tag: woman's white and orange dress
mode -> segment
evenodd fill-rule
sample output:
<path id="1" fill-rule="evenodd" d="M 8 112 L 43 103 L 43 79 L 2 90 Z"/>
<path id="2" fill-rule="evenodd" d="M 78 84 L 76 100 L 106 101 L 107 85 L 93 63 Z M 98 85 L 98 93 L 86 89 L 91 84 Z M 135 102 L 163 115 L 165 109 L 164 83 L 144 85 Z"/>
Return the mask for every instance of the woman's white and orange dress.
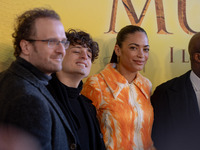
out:
<path id="1" fill-rule="evenodd" d="M 109 63 L 100 73 L 93 76 L 89 77 L 83 87 L 82 94 L 92 100 L 97 110 L 98 116 L 100 123 L 102 133 L 107 150 L 150 150 L 154 149 L 153 144 L 151 137 L 151 133 L 153 121 L 153 109 L 150 102 L 150 96 L 152 84 L 148 79 L 143 77 L 139 72 L 133 82 L 129 85 L 128 81 L 115 69 L 116 63 Z"/>

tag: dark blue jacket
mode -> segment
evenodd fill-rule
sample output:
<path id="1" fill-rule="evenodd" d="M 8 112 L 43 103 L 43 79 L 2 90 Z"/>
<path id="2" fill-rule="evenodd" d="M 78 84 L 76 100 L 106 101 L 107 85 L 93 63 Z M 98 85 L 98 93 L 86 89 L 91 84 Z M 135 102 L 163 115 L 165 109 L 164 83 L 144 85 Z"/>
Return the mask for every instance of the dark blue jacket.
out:
<path id="1" fill-rule="evenodd" d="M 200 117 L 198 105 L 196 95 L 191 83 L 190 78 L 190 70 L 188 72 L 181 76 L 173 79 L 164 83 L 157 87 L 152 96 L 151 100 L 154 110 L 154 122 L 152 132 L 152 138 L 154 142 L 155 147 L 159 150 L 200 150 Z"/>
<path id="2" fill-rule="evenodd" d="M 60 108 L 54 99 L 46 88 L 48 81 L 47 77 L 34 67 L 30 64 L 21 58 L 17 58 L 17 60 L 11 64 L 11 66 L 5 71 L 0 74 L 0 123 L 6 124 L 10 124 L 24 130 L 37 138 L 41 144 L 43 150 L 64 150 L 75 149 L 77 143 L 72 132 L 67 120 L 66 119 Z"/>

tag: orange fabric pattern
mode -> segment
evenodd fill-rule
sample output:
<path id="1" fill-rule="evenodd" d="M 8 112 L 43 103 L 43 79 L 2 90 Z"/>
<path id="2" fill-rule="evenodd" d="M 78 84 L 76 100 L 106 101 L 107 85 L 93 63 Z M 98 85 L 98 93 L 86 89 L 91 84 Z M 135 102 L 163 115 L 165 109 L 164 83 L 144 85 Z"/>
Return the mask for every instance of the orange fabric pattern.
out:
<path id="1" fill-rule="evenodd" d="M 138 73 L 136 78 L 130 85 L 125 78 L 114 68 L 116 64 L 112 64 L 108 64 L 100 73 L 88 78 L 88 79 L 84 85 L 82 92 L 82 94 L 92 100 L 94 105 L 96 106 L 101 129 L 107 150 L 153 150 L 153 143 L 151 137 L 151 132 L 153 121 L 153 109 L 150 102 L 150 94 L 152 85 L 150 81 L 139 73 Z"/>

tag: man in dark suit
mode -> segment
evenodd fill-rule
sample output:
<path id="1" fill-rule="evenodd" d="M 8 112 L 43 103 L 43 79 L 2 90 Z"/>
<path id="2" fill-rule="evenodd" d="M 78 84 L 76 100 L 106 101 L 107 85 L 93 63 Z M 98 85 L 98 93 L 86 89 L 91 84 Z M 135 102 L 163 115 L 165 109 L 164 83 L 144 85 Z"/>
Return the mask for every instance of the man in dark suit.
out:
<path id="1" fill-rule="evenodd" d="M 154 108 L 154 117 L 155 115 L 154 123 L 152 131 L 152 136 L 154 143 L 155 147 L 159 150 L 200 150 L 200 89 L 200 33 L 196 33 L 190 40 L 188 48 L 190 56 L 191 64 L 191 70 L 180 76 L 170 80 L 164 83 L 157 87 L 153 94 L 151 98 L 152 104 Z"/>
<path id="2" fill-rule="evenodd" d="M 60 106 L 65 115 L 69 122 L 73 132 L 75 135 L 78 142 L 78 148 L 82 150 L 105 150 L 105 146 L 103 141 L 103 137 L 101 133 L 99 123 L 96 117 L 96 108 L 92 105 L 92 101 L 88 99 L 84 96 L 80 94 L 83 84 L 82 79 L 89 75 L 92 63 L 97 57 L 99 52 L 99 48 L 97 42 L 93 41 L 89 34 L 83 31 L 79 31 L 71 29 L 65 34 L 70 42 L 69 48 L 66 50 L 66 54 L 63 60 L 62 67 L 63 69 L 55 74 L 52 74 L 52 79 L 49 83 L 48 88 L 57 102 Z"/>
<path id="3" fill-rule="evenodd" d="M 65 54 L 65 49 L 69 46 L 62 23 L 60 21 L 60 17 L 55 11 L 43 8 L 36 8 L 31 10 L 27 11 L 17 18 L 16 26 L 13 35 L 16 60 L 13 62 L 9 68 L 0 74 L 0 124 L 4 126 L 13 126 L 20 129 L 18 130 L 23 130 L 38 140 L 41 146 L 42 150 L 61 150 L 76 149 L 76 144 L 77 142 L 68 122 L 61 109 L 49 92 L 46 87 L 50 78 L 51 73 L 56 72 L 62 69 L 62 61 Z"/>

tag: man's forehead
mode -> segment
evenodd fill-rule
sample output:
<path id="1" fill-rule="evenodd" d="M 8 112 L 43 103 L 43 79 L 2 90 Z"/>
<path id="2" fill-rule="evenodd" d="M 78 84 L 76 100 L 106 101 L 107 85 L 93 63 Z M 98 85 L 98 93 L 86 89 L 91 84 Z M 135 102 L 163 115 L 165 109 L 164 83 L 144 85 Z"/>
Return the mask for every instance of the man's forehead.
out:
<path id="1" fill-rule="evenodd" d="M 70 46 L 80 48 L 85 48 L 89 51 L 91 52 L 91 49 L 86 45 L 88 44 L 83 44 L 75 43 Z"/>
<path id="2" fill-rule="evenodd" d="M 40 18 L 36 19 L 34 27 L 35 29 L 36 34 L 38 35 L 43 34 L 47 35 L 50 34 L 48 35 L 55 34 L 61 34 L 66 37 L 63 25 L 62 24 L 59 20 L 54 19 L 50 18 Z"/>

